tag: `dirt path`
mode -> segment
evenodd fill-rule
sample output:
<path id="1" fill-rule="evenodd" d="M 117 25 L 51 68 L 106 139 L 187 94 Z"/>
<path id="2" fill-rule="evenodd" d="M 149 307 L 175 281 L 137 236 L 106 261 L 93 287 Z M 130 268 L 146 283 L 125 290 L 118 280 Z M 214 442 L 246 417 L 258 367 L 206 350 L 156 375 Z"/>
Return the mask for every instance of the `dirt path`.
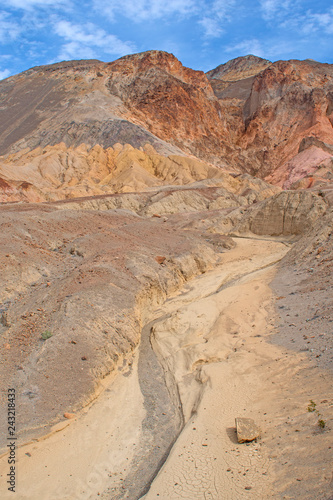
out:
<path id="1" fill-rule="evenodd" d="M 191 500 L 212 499 L 271 498 L 268 456 L 262 451 L 260 444 L 238 445 L 234 429 L 235 416 L 247 416 L 259 420 L 252 403 L 260 386 L 260 372 L 256 369 L 263 356 L 263 335 L 267 329 L 268 311 L 271 301 L 268 283 L 272 276 L 272 267 L 288 251 L 282 243 L 241 240 L 229 262 L 230 253 L 226 258 L 225 265 L 220 272 L 198 278 L 191 285 L 187 292 L 167 302 L 163 308 L 165 316 L 155 323 L 153 331 L 154 347 L 159 354 L 166 373 L 167 380 L 174 377 L 181 397 L 186 425 L 163 468 L 145 498 L 184 499 Z M 272 354 L 265 352 L 264 359 Z"/>
<path id="2" fill-rule="evenodd" d="M 281 401 L 283 385 L 300 359 L 282 359 L 281 348 L 269 345 L 264 339 L 274 321 L 272 317 L 272 297 L 268 284 L 274 273 L 274 265 L 288 250 L 281 242 L 237 240 L 237 248 L 222 255 L 222 266 L 193 280 L 176 296 L 166 301 L 162 309 L 155 311 L 153 325 L 148 324 L 143 332 L 143 340 L 129 370 L 123 371 L 106 381 L 106 389 L 93 405 L 75 421 L 42 441 L 29 444 L 19 449 L 19 474 L 17 499 L 73 500 L 78 499 L 135 499 L 140 497 L 161 466 L 184 421 L 185 426 L 145 498 L 201 500 L 209 499 L 273 498 L 272 485 L 276 476 L 270 464 L 271 448 L 264 441 L 247 445 L 237 445 L 233 422 L 236 416 L 252 417 L 264 428 L 274 427 L 278 409 L 277 396 Z M 169 391 L 165 388 L 163 373 L 152 352 L 148 340 L 151 326 L 153 330 L 152 342 L 163 368 Z M 0 474 L 4 477 L 9 466 L 4 456 L 0 463 Z M 281 386 L 274 387 L 274 376 L 280 372 Z M 7 495 L 1 493 L 1 498 L 14 498 Z"/>

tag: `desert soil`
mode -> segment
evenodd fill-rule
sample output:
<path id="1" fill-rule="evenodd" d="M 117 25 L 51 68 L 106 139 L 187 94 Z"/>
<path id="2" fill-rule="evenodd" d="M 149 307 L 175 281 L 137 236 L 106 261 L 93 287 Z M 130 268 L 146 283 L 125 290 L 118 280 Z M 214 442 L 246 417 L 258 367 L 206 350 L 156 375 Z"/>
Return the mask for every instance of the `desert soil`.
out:
<path id="1" fill-rule="evenodd" d="M 19 477 L 16 498 L 48 500 L 93 499 L 202 499 L 281 498 L 328 499 L 332 490 L 332 424 L 333 412 L 332 373 L 325 367 L 319 367 L 309 359 L 305 351 L 292 350 L 283 343 L 274 343 L 274 329 L 281 321 L 274 307 L 275 297 L 269 285 L 276 274 L 277 265 L 290 248 L 281 241 L 239 238 L 234 249 L 221 255 L 221 266 L 192 280 L 179 292 L 151 314 L 149 323 L 143 328 L 141 344 L 131 359 L 127 359 L 124 367 L 104 380 L 104 390 L 97 400 L 74 418 L 56 425 L 47 437 L 26 444 L 19 449 Z M 256 443 L 237 444 L 234 417 L 252 417 L 261 428 L 261 437 Z M 307 411 L 310 400 L 315 402 L 325 424 L 324 430 L 319 427 L 317 413 Z M 3 478 L 7 472 L 7 456 L 1 456 L 0 473 Z M 3 491 L 0 498 L 13 498 Z"/>

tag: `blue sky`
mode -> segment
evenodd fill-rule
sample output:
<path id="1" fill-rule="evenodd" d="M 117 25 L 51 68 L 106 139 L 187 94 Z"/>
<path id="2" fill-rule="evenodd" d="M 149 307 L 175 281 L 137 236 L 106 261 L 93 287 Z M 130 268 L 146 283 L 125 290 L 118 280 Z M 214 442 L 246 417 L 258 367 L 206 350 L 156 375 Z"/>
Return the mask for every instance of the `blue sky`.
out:
<path id="1" fill-rule="evenodd" d="M 153 49 L 158 49 L 172 52 L 186 66 L 207 71 L 230 59 L 251 53 L 273 61 L 280 59 L 303 59 L 310 58 L 323 62 L 333 63 L 333 7 L 331 2 L 325 0 L 224 0 L 18 0 L 1 0 L 0 15 L 0 80 L 37 65 L 47 64 L 63 60 L 96 58 L 105 61 L 111 61 L 127 54 Z"/>

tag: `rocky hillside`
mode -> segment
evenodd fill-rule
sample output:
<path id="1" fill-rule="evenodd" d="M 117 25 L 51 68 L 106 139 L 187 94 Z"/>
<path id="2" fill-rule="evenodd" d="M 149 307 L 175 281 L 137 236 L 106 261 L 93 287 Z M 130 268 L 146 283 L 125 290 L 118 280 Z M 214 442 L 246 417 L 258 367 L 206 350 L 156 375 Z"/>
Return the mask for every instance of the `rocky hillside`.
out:
<path id="1" fill-rule="evenodd" d="M 95 60 L 66 62 L 34 68 L 0 82 L 0 187 L 3 201 L 27 200 L 32 201 L 140 190 L 163 184 L 182 184 L 217 176 L 220 170 L 237 173 L 249 173 L 279 186 L 302 188 L 329 181 L 332 177 L 333 111 L 333 66 L 309 60 L 272 62 L 253 56 L 241 57 L 223 64 L 205 74 L 185 67 L 171 54 L 158 50 L 123 57 L 109 64 Z"/>

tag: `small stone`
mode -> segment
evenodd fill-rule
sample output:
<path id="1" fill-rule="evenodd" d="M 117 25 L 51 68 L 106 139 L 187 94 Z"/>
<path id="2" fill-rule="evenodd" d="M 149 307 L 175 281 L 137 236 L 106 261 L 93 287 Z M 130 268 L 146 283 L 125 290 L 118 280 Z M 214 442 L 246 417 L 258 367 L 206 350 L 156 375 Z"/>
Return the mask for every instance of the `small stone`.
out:
<path id="1" fill-rule="evenodd" d="M 155 259 L 158 264 L 163 264 L 166 259 L 166 257 L 164 256 L 156 256 Z"/>
<path id="2" fill-rule="evenodd" d="M 11 325 L 8 319 L 7 313 L 5 312 L 3 312 L 1 316 L 0 323 L 5 327 L 10 327 Z"/>
<path id="3" fill-rule="evenodd" d="M 76 417 L 76 415 L 72 413 L 69 413 L 65 412 L 63 416 L 65 417 L 63 418 L 72 419 Z"/>
<path id="4" fill-rule="evenodd" d="M 235 418 L 237 437 L 239 443 L 250 442 L 260 437 L 260 429 L 255 423 L 253 419 L 247 418 L 237 417 L 239 418 Z"/>

